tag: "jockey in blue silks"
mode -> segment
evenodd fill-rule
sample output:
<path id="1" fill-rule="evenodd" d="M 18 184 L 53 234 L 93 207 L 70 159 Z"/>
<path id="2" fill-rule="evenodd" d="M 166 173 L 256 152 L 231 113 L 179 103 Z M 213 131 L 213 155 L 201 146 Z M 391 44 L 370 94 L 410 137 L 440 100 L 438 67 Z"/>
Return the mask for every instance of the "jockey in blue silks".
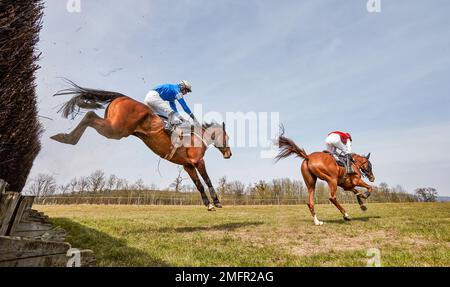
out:
<path id="1" fill-rule="evenodd" d="M 168 125 L 164 126 L 167 130 L 171 130 L 171 139 L 172 145 L 168 154 L 163 158 L 170 160 L 174 155 L 176 151 L 182 144 L 180 139 L 182 136 L 182 132 L 179 127 L 185 120 L 178 112 L 176 105 L 177 100 L 183 109 L 193 120 L 196 125 L 199 125 L 199 123 L 183 98 L 186 94 L 192 92 L 192 86 L 187 81 L 183 80 L 178 84 L 164 84 L 156 86 L 153 90 L 149 91 L 145 98 L 144 103 L 147 105 L 157 114 L 168 118 Z"/>
<path id="2" fill-rule="evenodd" d="M 156 86 L 153 90 L 149 91 L 145 98 L 144 102 L 156 113 L 163 116 L 167 117 L 171 125 L 179 125 L 185 121 L 182 116 L 178 112 L 176 105 L 177 100 L 185 112 L 193 119 L 195 123 L 199 123 L 198 122 L 183 97 L 188 93 L 192 92 L 192 87 L 187 81 L 183 80 L 178 84 L 164 84 Z"/>

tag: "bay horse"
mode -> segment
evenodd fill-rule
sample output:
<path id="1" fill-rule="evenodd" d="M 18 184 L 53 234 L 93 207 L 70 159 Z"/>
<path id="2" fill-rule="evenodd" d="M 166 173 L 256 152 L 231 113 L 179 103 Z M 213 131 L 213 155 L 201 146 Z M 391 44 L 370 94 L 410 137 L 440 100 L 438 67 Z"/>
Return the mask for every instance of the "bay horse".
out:
<path id="1" fill-rule="evenodd" d="M 327 182 L 329 188 L 330 196 L 329 200 L 339 209 L 343 216 L 344 220 L 349 221 L 351 220 L 345 209 L 341 206 L 337 200 L 336 194 L 338 185 L 346 191 L 352 191 L 356 196 L 361 209 L 364 211 L 368 210 L 361 198 L 367 199 L 370 195 L 373 188 L 362 180 L 362 176 L 367 177 L 370 182 L 375 182 L 375 177 L 372 171 L 372 165 L 369 159 L 370 153 L 366 156 L 361 156 L 356 154 L 352 154 L 352 166 L 355 174 L 346 174 L 345 168 L 338 165 L 332 154 L 328 152 L 316 152 L 308 155 L 305 150 L 297 146 L 294 141 L 285 137 L 283 128 L 281 134 L 278 139 L 278 143 L 280 151 L 276 157 L 276 161 L 294 155 L 298 156 L 304 159 L 301 165 L 301 172 L 309 194 L 309 199 L 307 204 L 314 220 L 314 225 L 323 225 L 323 222 L 318 219 L 314 209 L 314 195 L 316 183 L 318 178 Z M 355 187 L 362 187 L 367 189 L 364 193 L 356 191 Z"/>
<path id="2" fill-rule="evenodd" d="M 73 95 L 71 99 L 62 106 L 58 112 L 62 112 L 63 117 L 67 118 L 71 116 L 72 120 L 79 114 L 81 109 L 97 109 L 106 107 L 104 118 L 99 117 L 94 111 L 87 112 L 77 127 L 67 134 L 62 133 L 49 137 L 54 140 L 66 144 L 76 145 L 80 139 L 87 127 L 93 128 L 104 137 L 117 140 L 133 135 L 142 140 L 148 148 L 162 158 L 168 158 L 167 155 L 171 154 L 169 161 L 178 165 L 182 165 L 194 183 L 200 193 L 204 205 L 211 211 L 222 206 L 207 172 L 203 157 L 209 145 L 213 144 L 222 154 L 225 159 L 229 159 L 233 155 L 229 146 L 229 138 L 225 130 L 225 124 L 205 124 L 195 129 L 199 132 L 191 134 L 190 145 L 185 144 L 173 151 L 171 138 L 165 130 L 163 120 L 146 105 L 120 93 L 81 87 L 68 80 L 72 87 L 60 91 L 54 95 Z M 213 204 L 211 204 L 205 192 L 204 186 L 199 179 L 198 172 L 208 187 Z"/>

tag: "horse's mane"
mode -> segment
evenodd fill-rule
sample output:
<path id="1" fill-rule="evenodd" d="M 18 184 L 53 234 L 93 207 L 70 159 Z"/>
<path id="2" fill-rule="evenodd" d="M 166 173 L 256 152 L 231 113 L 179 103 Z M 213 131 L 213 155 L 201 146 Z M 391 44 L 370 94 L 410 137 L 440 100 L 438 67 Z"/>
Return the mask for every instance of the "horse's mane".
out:
<path id="1" fill-rule="evenodd" d="M 202 128 L 205 129 L 207 129 L 211 127 L 221 127 L 221 125 L 216 122 L 212 122 L 208 123 L 209 122 L 205 122 L 202 124 Z"/>

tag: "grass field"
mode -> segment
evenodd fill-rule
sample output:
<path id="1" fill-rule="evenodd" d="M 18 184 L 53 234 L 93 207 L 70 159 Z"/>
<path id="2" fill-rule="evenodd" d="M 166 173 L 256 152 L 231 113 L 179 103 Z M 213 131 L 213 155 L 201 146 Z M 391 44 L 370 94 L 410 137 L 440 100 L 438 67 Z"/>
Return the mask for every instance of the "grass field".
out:
<path id="1" fill-rule="evenodd" d="M 319 219 L 325 221 L 324 226 L 314 226 L 306 206 L 228 206 L 216 212 L 208 212 L 201 206 L 117 206 L 95 205 L 34 206 L 50 216 L 55 225 L 60 226 L 68 232 L 68 241 L 78 248 L 95 250 L 99 266 L 367 266 L 367 249 L 378 248 L 381 252 L 381 266 L 450 266 L 450 203 L 407 203 L 401 204 L 368 204 L 368 211 L 364 214 L 356 204 L 345 206 L 354 220 L 346 223 L 333 205 L 316 205 Z"/>

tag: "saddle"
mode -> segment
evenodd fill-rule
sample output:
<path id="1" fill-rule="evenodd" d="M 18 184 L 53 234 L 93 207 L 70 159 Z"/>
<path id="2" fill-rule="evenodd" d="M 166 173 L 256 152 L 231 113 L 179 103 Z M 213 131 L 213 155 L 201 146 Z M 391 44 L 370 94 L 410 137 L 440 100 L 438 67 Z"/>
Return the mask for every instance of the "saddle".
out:
<path id="1" fill-rule="evenodd" d="M 157 114 L 162 120 L 164 124 L 164 130 L 169 136 L 173 136 L 172 135 L 175 130 L 175 129 L 179 128 L 181 129 L 181 133 L 183 137 L 190 136 L 190 133 L 185 131 L 190 128 L 191 124 L 189 122 L 185 122 L 179 125 L 175 125 L 171 123 L 170 122 L 168 117 L 164 115 L 158 114 Z"/>
<path id="2" fill-rule="evenodd" d="M 157 114 L 163 121 L 164 125 L 164 129 L 169 136 L 171 136 L 174 130 L 178 128 L 181 130 L 181 133 L 183 137 L 190 137 L 194 127 L 189 121 L 185 121 L 181 124 L 179 125 L 175 125 L 171 124 L 167 116 L 159 114 Z"/>
<path id="3" fill-rule="evenodd" d="M 180 141 L 191 140 L 192 140 L 192 137 L 196 137 L 203 141 L 203 143 L 207 146 L 209 145 L 208 144 L 202 136 L 201 134 L 197 133 L 194 129 L 194 125 L 193 125 L 188 121 L 186 121 L 179 125 L 175 125 L 171 124 L 168 117 L 164 115 L 158 114 L 157 115 L 163 120 L 164 126 L 164 130 L 168 135 L 170 138 L 177 128 L 180 133 Z M 164 158 L 168 160 L 170 160 L 173 156 L 175 152 L 178 147 L 176 147 L 172 146 L 170 151 L 169 152 Z"/>
<path id="4" fill-rule="evenodd" d="M 338 154 L 333 154 L 330 152 L 326 150 L 323 151 L 323 152 L 331 155 L 335 159 L 337 164 L 340 166 L 341 166 L 345 168 L 346 166 L 346 158 L 344 156 L 336 155 Z"/>
<path id="5" fill-rule="evenodd" d="M 160 114 L 157 114 L 157 116 L 159 116 L 163 122 L 164 124 L 164 129 L 169 136 L 170 136 L 175 128 L 175 126 L 170 123 L 168 117 L 164 115 Z"/>

